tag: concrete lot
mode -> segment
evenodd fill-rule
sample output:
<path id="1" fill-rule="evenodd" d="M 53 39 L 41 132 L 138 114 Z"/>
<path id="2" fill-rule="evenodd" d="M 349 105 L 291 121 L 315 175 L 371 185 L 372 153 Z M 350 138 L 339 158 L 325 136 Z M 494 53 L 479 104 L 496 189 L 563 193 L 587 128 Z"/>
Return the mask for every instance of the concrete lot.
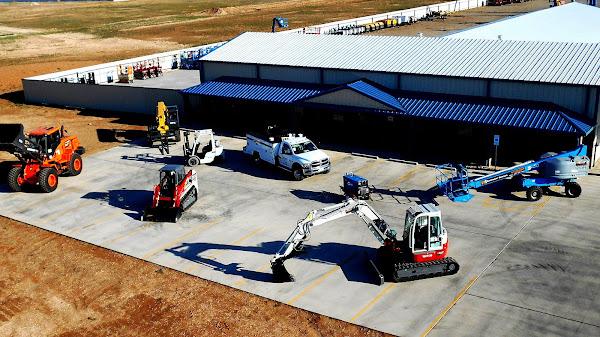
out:
<path id="1" fill-rule="evenodd" d="M 181 146 L 171 147 L 172 156 L 163 156 L 141 143 L 132 143 L 84 158 L 84 170 L 79 177 L 60 177 L 58 190 L 51 194 L 10 192 L 6 185 L 0 186 L 0 214 L 42 228 L 171 268 L 322 314 L 394 334 L 408 336 L 433 335 L 573 335 L 578 333 L 600 336 L 600 263 L 593 259 L 600 251 L 598 228 L 600 176 L 596 173 L 580 180 L 584 190 L 580 198 L 570 200 L 558 192 L 533 203 L 526 201 L 523 193 L 478 192 L 469 203 L 453 203 L 444 197 L 436 197 L 450 240 L 450 255 L 459 262 L 461 268 L 457 275 L 411 282 L 378 286 L 366 262 L 365 254 L 374 257 L 378 242 L 358 217 L 349 216 L 312 229 L 312 239 L 307 242 L 307 253 L 286 261 L 286 267 L 297 278 L 295 283 L 272 284 L 269 261 L 295 227 L 296 221 L 305 217 L 309 211 L 342 201 L 339 191 L 343 173 L 351 171 L 367 178 L 376 189 L 371 205 L 400 233 L 404 212 L 411 205 L 432 200 L 427 190 L 436 184 L 433 167 L 382 159 L 375 159 L 327 150 L 332 159 L 332 172 L 296 182 L 285 172 L 268 167 L 255 167 L 243 158 L 241 151 L 245 140 L 219 136 L 227 150 L 227 161 L 219 165 L 195 167 L 199 177 L 199 200 L 177 224 L 140 222 L 142 210 L 151 201 L 153 185 L 158 182 L 158 170 L 163 164 L 181 162 Z"/>

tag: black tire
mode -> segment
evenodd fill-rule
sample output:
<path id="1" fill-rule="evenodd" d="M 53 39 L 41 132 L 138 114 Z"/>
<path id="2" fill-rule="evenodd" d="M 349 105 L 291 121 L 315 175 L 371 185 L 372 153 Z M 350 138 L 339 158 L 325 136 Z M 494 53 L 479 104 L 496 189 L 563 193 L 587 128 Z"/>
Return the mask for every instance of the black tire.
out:
<path id="1" fill-rule="evenodd" d="M 24 170 L 22 166 L 17 166 L 19 167 L 14 167 L 9 171 L 8 176 L 8 183 L 11 190 L 15 192 L 21 192 L 22 190 L 22 183 L 19 183 L 19 181 L 23 176 Z"/>
<path id="2" fill-rule="evenodd" d="M 180 130 L 178 130 L 175 135 L 174 138 L 175 136 L 174 140 L 175 138 L 175 142 L 180 142 L 181 138 L 181 134 Z"/>
<path id="3" fill-rule="evenodd" d="M 39 184 L 43 192 L 49 193 L 55 191 L 58 185 L 58 174 L 56 169 L 52 168 L 44 168 L 38 173 L 38 178 Z"/>
<path id="4" fill-rule="evenodd" d="M 194 167 L 199 165 L 200 163 L 200 158 L 197 156 L 193 155 L 189 157 L 187 161 L 188 166 L 190 166 Z"/>
<path id="5" fill-rule="evenodd" d="M 542 197 L 543 193 L 541 187 L 537 186 L 532 186 L 528 188 L 526 192 L 526 196 L 529 201 L 536 201 L 540 199 Z"/>
<path id="6" fill-rule="evenodd" d="M 259 154 L 256 152 L 255 152 L 252 157 L 253 161 L 256 166 L 260 166 L 260 165 L 262 161 Z"/>
<path id="7" fill-rule="evenodd" d="M 573 183 L 567 183 L 565 186 L 565 192 L 568 197 L 573 198 L 579 197 L 582 191 L 582 189 L 580 185 L 576 182 L 571 182 Z"/>
<path id="8" fill-rule="evenodd" d="M 298 165 L 294 165 L 292 169 L 292 172 L 293 176 L 296 181 L 301 181 L 304 179 L 304 175 L 302 170 L 300 166 Z"/>
<path id="9" fill-rule="evenodd" d="M 80 174 L 83 168 L 81 155 L 78 153 L 73 153 L 70 160 L 68 167 L 69 174 L 73 176 L 76 176 Z"/>

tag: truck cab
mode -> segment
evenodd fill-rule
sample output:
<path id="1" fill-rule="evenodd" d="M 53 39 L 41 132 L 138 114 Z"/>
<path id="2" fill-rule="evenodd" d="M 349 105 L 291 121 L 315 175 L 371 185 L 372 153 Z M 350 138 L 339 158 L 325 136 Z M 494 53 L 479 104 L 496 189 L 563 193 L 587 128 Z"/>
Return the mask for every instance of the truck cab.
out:
<path id="1" fill-rule="evenodd" d="M 282 136 L 269 136 L 257 133 L 250 133 L 246 135 L 247 140 L 247 144 L 242 151 L 251 156 L 256 163 L 267 162 L 292 173 L 296 180 L 301 180 L 305 177 L 321 173 L 327 173 L 330 169 L 330 158 L 322 151 L 309 139 L 300 134 L 289 134 Z"/>

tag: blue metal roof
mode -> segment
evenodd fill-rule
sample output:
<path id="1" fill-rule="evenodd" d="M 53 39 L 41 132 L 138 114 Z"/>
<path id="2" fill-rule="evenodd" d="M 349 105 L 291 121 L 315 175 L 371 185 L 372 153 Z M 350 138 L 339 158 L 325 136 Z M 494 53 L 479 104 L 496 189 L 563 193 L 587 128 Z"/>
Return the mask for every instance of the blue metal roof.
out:
<path id="1" fill-rule="evenodd" d="M 490 101 L 475 100 L 471 102 L 467 99 L 459 101 L 455 99 L 442 99 L 429 97 L 407 96 L 399 98 L 400 103 L 406 108 L 408 116 L 464 122 L 511 127 L 515 127 L 584 135 L 588 134 L 595 128 L 593 124 L 585 121 L 580 117 L 576 117 L 557 106 L 543 103 Z"/>
<path id="2" fill-rule="evenodd" d="M 581 135 L 588 135 L 596 126 L 584 118 L 553 104 L 533 102 L 465 97 L 410 93 L 401 93 L 397 99 L 392 95 L 380 89 L 378 85 L 367 80 L 360 80 L 333 88 L 330 86 L 227 77 L 222 78 L 183 90 L 181 93 L 282 103 L 290 103 L 304 105 L 316 105 L 305 103 L 306 99 L 349 88 L 393 108 L 389 110 L 357 109 L 347 108 L 352 110 L 383 114 L 402 114 L 409 117 L 425 118 L 510 127 L 533 129 Z M 330 106 L 338 110 L 340 106 Z"/>
<path id="3" fill-rule="evenodd" d="M 319 86 L 276 81 L 265 81 L 240 78 L 222 77 L 213 81 L 205 83 L 182 90 L 181 92 L 185 94 L 205 95 L 210 96 L 230 98 L 254 100 L 281 103 L 289 103 L 320 93 L 325 90 L 318 87 Z"/>

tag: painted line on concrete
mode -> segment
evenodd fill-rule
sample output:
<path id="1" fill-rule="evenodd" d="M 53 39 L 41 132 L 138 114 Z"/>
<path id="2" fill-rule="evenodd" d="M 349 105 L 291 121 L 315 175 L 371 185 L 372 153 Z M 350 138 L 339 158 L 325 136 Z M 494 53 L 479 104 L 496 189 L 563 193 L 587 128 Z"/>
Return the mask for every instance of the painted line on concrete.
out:
<path id="1" fill-rule="evenodd" d="M 397 283 L 391 283 L 388 287 L 377 296 L 368 304 L 362 309 L 350 320 L 348 321 L 351 323 L 355 320 L 360 316 L 370 307 L 377 301 Z"/>
<path id="2" fill-rule="evenodd" d="M 290 305 L 310 291 L 313 288 L 335 272 L 335 271 L 339 269 L 345 264 L 353 258 L 360 252 L 356 251 L 352 254 L 339 265 L 334 268 L 327 273 L 314 283 L 301 293 L 289 302 L 288 301 L 288 305 Z"/>
<path id="3" fill-rule="evenodd" d="M 270 261 L 269 263 L 268 263 L 259 269 L 258 268 L 257 272 L 261 272 L 265 269 L 271 265 Z M 236 286 L 240 286 L 247 281 L 249 280 L 246 278 L 244 278 L 244 279 L 236 284 Z"/>
<path id="4" fill-rule="evenodd" d="M 25 207 L 15 211 L 6 214 L 6 216 L 21 212 L 39 205 L 50 201 L 79 190 L 85 187 L 85 185 L 84 185 L 62 193 L 40 201 L 29 205 Z"/>
<path id="5" fill-rule="evenodd" d="M 88 202 L 68 210 L 56 215 L 46 219 L 40 221 L 32 225 L 37 226 L 50 221 L 63 216 L 71 212 L 91 204 L 96 202 L 99 200 L 92 200 Z"/>
<path id="6" fill-rule="evenodd" d="M 506 244 L 496 256 L 478 275 L 474 277 L 471 281 L 447 308 L 442 313 L 422 335 L 421 337 L 426 336 L 437 324 L 450 309 L 466 292 L 472 285 L 499 257 L 508 247 L 514 240 L 518 236 L 541 209 L 546 203 L 550 200 L 551 196 L 548 196 L 547 198 L 538 208 L 510 240 Z"/>
<path id="7" fill-rule="evenodd" d="M 445 315 L 457 302 L 466 292 L 478 278 L 480 276 L 475 276 L 467 285 L 455 298 L 445 309 L 431 325 L 421 336 L 422 337 L 426 336 L 439 322 Z"/>
<path id="8" fill-rule="evenodd" d="M 340 155 L 330 160 L 330 162 L 333 162 L 346 157 L 349 155 L 347 154 L 344 154 Z"/>
<path id="9" fill-rule="evenodd" d="M 358 175 L 359 175 L 365 172 L 375 166 L 384 161 L 384 159 L 379 159 L 372 164 L 366 168 L 356 173 Z"/>
<path id="10" fill-rule="evenodd" d="M 261 227 L 245 236 L 239 240 L 231 244 L 231 246 L 234 246 L 238 244 L 251 236 L 255 235 L 257 233 L 263 229 L 265 227 Z M 209 257 L 209 259 L 213 259 L 215 258 L 222 253 L 230 249 L 221 249 L 221 250 L 214 254 Z M 200 265 L 200 262 L 184 271 L 186 274 Z"/>
<path id="11" fill-rule="evenodd" d="M 405 175 L 394 182 L 386 188 L 388 190 L 400 182 L 407 178 L 411 175 L 418 170 L 422 168 L 422 166 L 418 166 L 411 171 Z"/>
<path id="12" fill-rule="evenodd" d="M 142 257 L 141 258 L 141 259 L 145 259 L 165 249 L 193 234 L 221 220 L 223 218 L 221 217 L 218 218 L 204 225 L 185 235 L 154 251 Z"/>
<path id="13" fill-rule="evenodd" d="M 73 234 L 86 228 L 90 227 L 106 220 L 110 218 L 119 214 L 121 214 L 127 211 L 128 210 L 121 210 L 117 212 L 107 216 L 103 218 L 93 222 L 91 224 L 84 226 L 66 234 L 68 236 L 72 235 Z"/>
<path id="14" fill-rule="evenodd" d="M 117 241 L 134 233 L 152 225 L 156 223 L 157 222 L 152 222 L 140 227 L 139 227 L 133 231 L 123 235 L 113 240 L 102 245 L 102 247 L 105 247 Z"/>

